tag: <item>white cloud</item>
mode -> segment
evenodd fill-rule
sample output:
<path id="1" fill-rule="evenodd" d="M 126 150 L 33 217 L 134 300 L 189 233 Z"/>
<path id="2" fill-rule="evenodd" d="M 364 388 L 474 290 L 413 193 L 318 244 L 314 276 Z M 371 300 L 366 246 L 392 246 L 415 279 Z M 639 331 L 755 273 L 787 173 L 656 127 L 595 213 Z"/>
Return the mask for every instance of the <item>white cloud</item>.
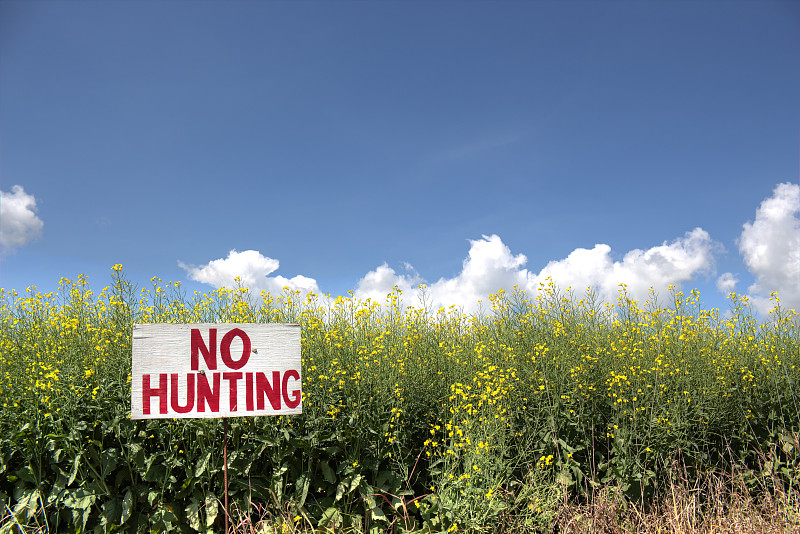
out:
<path id="1" fill-rule="evenodd" d="M 669 244 L 665 243 L 645 250 L 635 249 L 626 253 L 621 261 L 613 261 L 611 254 L 611 248 L 604 244 L 597 244 L 592 250 L 576 249 L 565 259 L 549 263 L 536 277 L 537 284 L 550 275 L 559 287 L 571 286 L 577 290 L 589 287 L 596 291 L 603 300 L 612 301 L 616 298 L 621 283 L 626 284 L 628 294 L 635 299 L 646 300 L 649 287 L 662 295 L 670 284 L 680 285 L 694 279 L 699 275 L 713 272 L 715 263 L 714 253 L 722 247 L 712 241 L 708 233 L 700 228 L 696 228 Z"/>
<path id="2" fill-rule="evenodd" d="M 27 194 L 21 186 L 13 185 L 11 193 L 0 191 L 0 245 L 4 252 L 11 252 L 15 249 L 28 243 L 32 240 L 41 236 L 44 223 L 36 214 L 37 210 L 36 201 L 33 195 Z"/>
<path id="3" fill-rule="evenodd" d="M 430 285 L 429 292 L 433 307 L 455 305 L 467 311 L 476 311 L 479 300 L 486 302 L 488 295 L 496 292 L 501 289 L 511 290 L 515 284 L 525 288 L 530 277 L 527 269 L 523 268 L 528 259 L 523 254 L 513 255 L 510 250 L 496 234 L 475 241 L 471 240 L 468 257 L 463 261 L 462 270 L 456 277 L 449 279 L 443 278 Z"/>
<path id="4" fill-rule="evenodd" d="M 588 286 L 595 290 L 602 300 L 613 302 L 618 294 L 620 283 L 626 283 L 629 296 L 644 301 L 648 296 L 650 286 L 663 293 L 669 284 L 679 285 L 694 279 L 697 275 L 714 272 L 714 253 L 720 248 L 703 229 L 697 228 L 678 239 L 646 250 L 635 249 L 627 253 L 621 261 L 613 261 L 611 247 L 605 244 L 598 244 L 592 249 L 577 248 L 564 259 L 550 262 L 537 274 L 526 269 L 527 258 L 523 254 L 514 255 L 497 235 L 485 236 L 480 240 L 470 242 L 469 256 L 464 260 L 461 272 L 453 278 L 443 278 L 428 286 L 427 291 L 430 303 L 435 307 L 454 304 L 469 312 L 477 310 L 479 300 L 485 301 L 490 294 L 502 289 L 510 291 L 515 285 L 533 295 L 550 276 L 559 288 L 565 289 L 569 286 L 581 291 Z M 414 286 L 420 279 L 397 274 L 385 264 L 370 272 L 360 281 L 356 296 L 363 298 L 376 296 L 395 285 L 415 295 Z"/>
<path id="5" fill-rule="evenodd" d="M 727 272 L 719 276 L 716 282 L 716 286 L 719 292 L 727 295 L 735 290 L 736 285 L 739 280 L 733 273 Z"/>
<path id="6" fill-rule="evenodd" d="M 610 245 L 598 244 L 591 249 L 578 248 L 561 260 L 549 262 L 539 273 L 529 271 L 525 266 L 528 260 L 524 254 L 514 254 L 498 235 L 492 235 L 469 241 L 469 251 L 458 274 L 450 278 L 442 278 L 426 286 L 426 303 L 434 308 L 454 305 L 469 313 L 477 311 L 481 301 L 487 306 L 488 296 L 502 289 L 510 291 L 516 286 L 532 296 L 551 278 L 562 291 L 570 286 L 579 292 L 590 286 L 602 301 L 615 302 L 619 292 L 619 283 L 626 283 L 628 295 L 643 302 L 648 298 L 650 287 L 663 294 L 669 284 L 680 285 L 695 279 L 698 275 L 714 273 L 714 253 L 722 248 L 712 240 L 706 231 L 696 228 L 682 237 L 645 250 L 637 249 L 628 252 L 619 260 L 614 260 Z M 320 293 L 315 279 L 299 276 L 290 279 L 272 275 L 279 266 L 278 260 L 266 257 L 254 250 L 239 252 L 232 250 L 226 259 L 218 259 L 198 267 L 180 264 L 193 280 L 217 286 L 235 286 L 235 277 L 240 277 L 243 284 L 255 289 L 265 289 L 278 294 L 284 286 L 306 292 Z M 402 290 L 404 303 L 416 306 L 420 298 L 419 287 L 424 281 L 411 265 L 404 264 L 405 272 L 398 272 L 384 263 L 359 279 L 354 293 L 357 298 L 383 302 L 395 286 Z M 717 283 L 725 288 L 736 281 L 727 272 Z"/>
<path id="7" fill-rule="evenodd" d="M 413 274 L 406 275 L 397 273 L 385 263 L 374 270 L 367 273 L 358 283 L 354 293 L 357 298 L 366 299 L 371 299 L 378 302 L 383 302 L 389 293 L 396 287 L 400 289 L 404 294 L 411 294 L 423 282 L 408 263 L 403 264 L 405 268 Z"/>
<path id="8" fill-rule="evenodd" d="M 778 292 L 783 306 L 800 310 L 800 187 L 796 184 L 784 183 L 776 186 L 772 196 L 763 201 L 757 210 L 755 220 L 744 224 L 739 241 L 739 250 L 748 269 L 755 276 L 755 282 L 747 289 L 759 313 L 766 313 L 772 306 L 768 299 L 771 292 Z"/>
<path id="9" fill-rule="evenodd" d="M 266 290 L 275 295 L 280 294 L 284 287 L 288 287 L 292 290 L 299 290 L 303 294 L 310 292 L 320 293 L 315 279 L 300 275 L 290 278 L 286 278 L 282 276 L 268 276 L 279 268 L 279 261 L 265 256 L 254 250 L 248 250 L 240 252 L 231 249 L 227 258 L 213 260 L 202 266 L 191 266 L 179 261 L 179 266 L 184 269 L 192 280 L 209 284 L 216 288 L 225 287 L 231 288 L 236 286 L 236 278 L 240 277 L 242 285 L 258 291 Z"/>
<path id="10" fill-rule="evenodd" d="M 571 287 L 579 293 L 590 286 L 602 301 L 614 302 L 619 293 L 619 284 L 625 283 L 629 297 L 643 302 L 648 299 L 650 287 L 663 296 L 670 284 L 680 286 L 702 275 L 712 275 L 715 270 L 715 254 L 723 249 L 701 228 L 695 228 L 678 238 L 647 249 L 633 249 L 616 260 L 608 244 L 596 244 L 592 249 L 578 248 L 562 259 L 550 262 L 537 273 L 526 269 L 527 257 L 522 254 L 514 254 L 498 235 L 492 235 L 469 241 L 469 251 L 458 274 L 450 278 L 442 278 L 426 286 L 426 303 L 434 307 L 455 305 L 467 312 L 477 311 L 480 302 L 502 288 L 509 292 L 515 285 L 533 296 L 550 277 L 561 290 Z M 745 263 L 755 279 L 748 292 L 760 313 L 770 309 L 769 294 L 777 290 L 785 306 L 800 308 L 800 185 L 786 183 L 777 185 L 772 196 L 762 202 L 756 213 L 755 221 L 744 224 L 738 244 Z M 278 294 L 286 287 L 303 292 L 320 293 L 316 280 L 300 275 L 290 278 L 272 275 L 279 267 L 278 260 L 267 257 L 254 250 L 239 252 L 232 250 L 227 258 L 214 260 L 203 266 L 189 266 L 179 262 L 192 279 L 215 287 L 234 286 L 237 275 L 245 286 Z M 415 305 L 419 298 L 419 285 L 426 281 L 407 263 L 403 265 L 404 272 L 398 272 L 384 263 L 358 280 L 355 297 L 382 302 L 395 286 L 403 291 L 405 303 Z M 732 292 L 740 280 L 732 273 L 725 272 L 716 279 L 716 288 L 723 293 Z M 18 197 L 30 199 L 30 205 L 35 210 L 33 199 L 16 186 L 13 193 Z"/>

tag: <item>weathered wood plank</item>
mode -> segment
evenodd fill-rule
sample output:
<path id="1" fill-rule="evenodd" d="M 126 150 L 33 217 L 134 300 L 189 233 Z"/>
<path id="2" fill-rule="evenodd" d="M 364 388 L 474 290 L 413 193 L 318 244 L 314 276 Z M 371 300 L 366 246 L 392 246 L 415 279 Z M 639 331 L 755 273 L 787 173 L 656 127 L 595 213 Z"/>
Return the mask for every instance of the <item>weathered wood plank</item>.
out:
<path id="1" fill-rule="evenodd" d="M 131 417 L 135 419 L 158 418 L 205 418 L 297 414 L 302 412 L 301 328 L 297 324 L 215 323 L 191 324 L 135 324 L 133 329 L 132 372 L 132 404 Z"/>

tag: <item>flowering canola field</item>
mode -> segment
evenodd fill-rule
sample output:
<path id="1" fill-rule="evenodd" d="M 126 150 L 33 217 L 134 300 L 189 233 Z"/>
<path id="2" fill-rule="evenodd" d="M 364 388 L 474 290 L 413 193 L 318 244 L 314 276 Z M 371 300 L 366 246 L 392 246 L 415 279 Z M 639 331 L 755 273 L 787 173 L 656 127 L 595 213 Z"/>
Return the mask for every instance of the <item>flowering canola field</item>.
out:
<path id="1" fill-rule="evenodd" d="M 286 527 L 334 528 L 361 531 L 493 531 L 507 524 L 533 532 L 546 523 L 556 501 L 564 495 L 589 495 L 598 488 L 613 485 L 632 499 L 649 499 L 674 476 L 677 462 L 695 474 L 736 469 L 752 487 L 766 491 L 777 485 L 797 485 L 800 475 L 800 319 L 794 310 L 782 310 L 777 294 L 769 317 L 759 323 L 750 311 L 746 296 L 731 294 L 729 312 L 700 309 L 698 292 L 654 294 L 644 304 L 630 299 L 622 285 L 616 304 L 600 304 L 589 288 L 580 294 L 545 284 L 535 296 L 518 291 L 489 295 L 486 313 L 467 315 L 454 308 L 430 309 L 424 302 L 404 302 L 398 289 L 381 302 L 359 300 L 352 295 L 332 299 L 286 291 L 280 295 L 257 294 L 244 287 L 188 295 L 181 285 L 153 278 L 150 288 L 133 288 L 118 265 L 112 268 L 110 285 L 95 293 L 85 278 L 62 280 L 56 293 L 0 291 L 0 501 L 3 525 L 37 526 L 50 531 L 143 532 L 218 532 L 222 523 L 222 423 L 218 420 L 130 420 L 131 331 L 133 323 L 268 322 L 301 323 L 303 415 L 231 419 L 228 439 L 230 494 L 240 514 L 267 514 Z"/>

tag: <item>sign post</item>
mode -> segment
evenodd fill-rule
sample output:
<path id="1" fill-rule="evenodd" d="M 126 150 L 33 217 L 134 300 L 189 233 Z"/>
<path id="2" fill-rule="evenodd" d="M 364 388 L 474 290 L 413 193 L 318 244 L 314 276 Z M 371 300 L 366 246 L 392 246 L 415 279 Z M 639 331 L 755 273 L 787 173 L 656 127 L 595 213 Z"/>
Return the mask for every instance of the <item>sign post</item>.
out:
<path id="1" fill-rule="evenodd" d="M 228 532 L 227 417 L 285 415 L 302 413 L 301 329 L 299 324 L 219 323 L 170 324 L 134 324 L 132 346 L 131 419 L 195 418 L 223 418 L 224 434 L 223 452 L 226 532 Z"/>
<path id="2" fill-rule="evenodd" d="M 228 534 L 230 522 L 228 513 L 229 509 L 228 496 L 228 457 L 227 452 L 228 430 L 228 418 L 223 418 L 223 467 L 224 489 L 224 500 L 225 524 L 226 534 Z"/>

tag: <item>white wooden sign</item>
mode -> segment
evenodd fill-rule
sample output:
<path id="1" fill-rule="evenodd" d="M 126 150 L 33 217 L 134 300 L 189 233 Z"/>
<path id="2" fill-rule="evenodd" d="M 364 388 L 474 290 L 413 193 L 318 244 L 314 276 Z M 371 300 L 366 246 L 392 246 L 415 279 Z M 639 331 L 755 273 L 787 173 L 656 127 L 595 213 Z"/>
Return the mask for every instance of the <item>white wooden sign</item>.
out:
<path id="1" fill-rule="evenodd" d="M 301 329 L 299 324 L 206 323 L 202 324 L 135 324 L 133 328 L 132 351 L 132 419 L 171 418 L 205 418 L 297 414 L 302 413 Z"/>

